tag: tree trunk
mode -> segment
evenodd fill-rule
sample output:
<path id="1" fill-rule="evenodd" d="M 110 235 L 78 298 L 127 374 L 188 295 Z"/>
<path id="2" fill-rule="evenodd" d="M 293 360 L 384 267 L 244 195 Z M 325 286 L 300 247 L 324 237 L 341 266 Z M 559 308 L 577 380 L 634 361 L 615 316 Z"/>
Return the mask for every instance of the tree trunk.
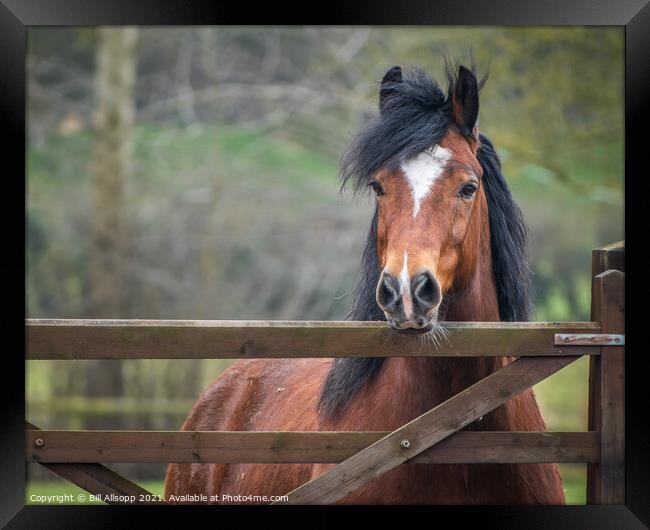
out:
<path id="1" fill-rule="evenodd" d="M 97 47 L 95 80 L 96 110 L 93 117 L 95 132 L 93 157 L 92 222 L 92 236 L 89 263 L 89 299 L 88 316 L 95 318 L 124 318 L 127 308 L 126 284 L 125 279 L 128 248 L 128 216 L 125 201 L 125 191 L 132 158 L 132 135 L 134 116 L 134 85 L 136 65 L 135 46 L 137 38 L 137 28 L 100 28 L 98 32 L 99 41 Z M 122 395 L 123 389 L 121 361 L 88 361 L 86 394 L 93 397 Z M 106 421 L 91 421 L 87 427 L 100 429 Z"/>

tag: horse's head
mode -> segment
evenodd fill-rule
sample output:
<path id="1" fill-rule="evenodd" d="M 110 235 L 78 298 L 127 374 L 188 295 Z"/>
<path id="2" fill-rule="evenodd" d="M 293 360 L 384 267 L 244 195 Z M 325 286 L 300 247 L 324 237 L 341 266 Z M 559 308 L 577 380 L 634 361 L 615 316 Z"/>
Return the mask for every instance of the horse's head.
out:
<path id="1" fill-rule="evenodd" d="M 379 272 L 376 288 L 376 301 L 395 331 L 414 333 L 430 331 L 436 320 L 445 293 L 467 284 L 473 273 L 480 250 L 481 230 L 487 227 L 487 205 L 482 183 L 483 170 L 476 155 L 479 147 L 478 117 L 479 103 L 478 98 L 479 84 L 473 72 L 461 65 L 457 76 L 451 76 L 447 95 L 432 90 L 433 81 L 417 70 L 404 80 L 401 68 L 396 65 L 386 73 L 380 87 L 379 116 L 357 139 L 343 164 L 349 175 L 356 175 L 357 185 L 370 186 L 376 195 L 376 250 Z M 373 166 L 368 162 L 374 153 L 381 162 Z"/>

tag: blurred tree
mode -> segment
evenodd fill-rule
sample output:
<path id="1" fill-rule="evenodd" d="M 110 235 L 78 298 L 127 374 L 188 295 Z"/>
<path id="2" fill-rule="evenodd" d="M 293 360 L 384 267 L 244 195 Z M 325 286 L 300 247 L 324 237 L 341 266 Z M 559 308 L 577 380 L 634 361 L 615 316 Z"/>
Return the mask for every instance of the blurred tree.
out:
<path id="1" fill-rule="evenodd" d="M 491 100 L 488 117 L 489 125 L 497 131 L 494 141 L 509 153 L 511 166 L 519 172 L 530 172 L 531 165 L 542 168 L 561 184 L 580 194 L 594 194 L 601 189 L 593 186 L 595 182 L 612 190 L 615 202 L 619 202 L 623 169 L 623 108 L 621 104 L 623 93 L 623 40 L 620 28 L 595 28 L 579 27 L 568 31 L 550 30 L 546 28 L 512 28 L 498 35 L 489 43 L 487 59 L 501 56 L 499 61 L 492 60 L 490 84 L 496 84 L 497 91 L 488 89 Z"/>
<path id="2" fill-rule="evenodd" d="M 125 203 L 125 191 L 132 158 L 132 133 L 134 117 L 134 104 L 133 93 L 136 64 L 135 46 L 137 38 L 137 28 L 101 28 L 99 32 L 99 39 L 97 47 L 95 84 L 96 96 L 96 110 L 93 118 L 95 131 L 93 157 L 93 209 L 91 245 L 89 256 L 89 298 L 88 315 L 98 318 L 119 318 L 124 316 L 128 300 L 125 289 L 125 278 L 128 247 L 127 209 Z M 100 371 L 95 362 L 89 363 L 87 371 L 87 396 L 122 396 L 122 362 L 115 361 L 107 364 Z"/>

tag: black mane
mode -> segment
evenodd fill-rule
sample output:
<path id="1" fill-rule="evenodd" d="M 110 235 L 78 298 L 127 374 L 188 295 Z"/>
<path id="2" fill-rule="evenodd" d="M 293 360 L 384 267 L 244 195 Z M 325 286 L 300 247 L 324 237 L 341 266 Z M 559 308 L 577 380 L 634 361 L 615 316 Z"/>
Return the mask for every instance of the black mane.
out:
<path id="1" fill-rule="evenodd" d="M 533 298 L 531 280 L 531 272 L 527 260 L 527 228 L 522 212 L 514 200 L 502 171 L 500 160 L 490 140 L 485 135 L 480 134 L 480 144 L 477 155 L 483 170 L 483 183 L 487 200 L 490 229 L 492 262 L 501 321 L 528 321 L 532 315 L 533 307 Z"/>
<path id="2" fill-rule="evenodd" d="M 356 194 L 365 189 L 376 172 L 383 168 L 400 164 L 441 140 L 452 121 L 451 92 L 455 82 L 454 65 L 446 61 L 446 74 L 449 85 L 446 95 L 436 82 L 418 68 L 405 72 L 403 83 L 390 83 L 390 98 L 384 105 L 384 109 L 353 140 L 341 161 L 341 174 L 343 185 L 351 181 Z M 529 319 L 532 309 L 530 271 L 525 256 L 527 237 L 525 222 L 519 208 L 514 201 L 502 172 L 499 159 L 490 140 L 481 133 L 478 159 L 484 171 L 483 178 L 489 214 L 492 259 L 501 321 L 525 321 Z M 323 387 L 318 407 L 320 414 L 327 418 L 336 418 L 360 390 L 377 375 L 383 363 L 384 358 L 343 358 L 334 360 Z M 386 320 L 375 299 L 375 291 L 380 273 L 376 248 L 377 214 L 376 209 L 363 251 L 359 280 L 355 288 L 352 307 L 348 316 L 350 320 Z M 482 87 L 485 77 L 478 84 Z"/>

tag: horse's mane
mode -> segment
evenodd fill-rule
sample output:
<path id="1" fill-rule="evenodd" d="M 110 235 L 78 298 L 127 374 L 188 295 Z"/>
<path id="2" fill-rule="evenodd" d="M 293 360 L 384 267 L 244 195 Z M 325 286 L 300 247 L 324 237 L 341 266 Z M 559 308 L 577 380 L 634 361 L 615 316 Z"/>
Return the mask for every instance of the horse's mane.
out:
<path id="1" fill-rule="evenodd" d="M 451 61 L 445 60 L 445 72 L 449 83 L 446 95 L 436 82 L 419 69 L 404 71 L 403 82 L 389 84 L 390 96 L 383 109 L 353 140 L 341 161 L 341 176 L 343 184 L 351 182 L 356 193 L 365 189 L 375 173 L 381 169 L 401 163 L 440 141 L 452 121 L 451 108 L 451 92 L 458 69 Z M 525 256 L 527 239 L 526 227 L 521 211 L 514 201 L 502 172 L 498 156 L 490 140 L 481 133 L 478 159 L 483 169 L 483 180 L 488 206 L 490 227 L 492 260 L 501 321 L 525 321 L 529 319 L 532 307 L 530 272 Z M 324 383 L 318 406 L 320 415 L 331 419 L 336 418 L 365 385 L 377 375 L 383 363 L 384 358 L 343 358 L 334 360 Z M 363 252 L 358 283 L 355 288 L 352 306 L 348 320 L 385 320 L 384 314 L 376 303 L 375 292 L 380 273 L 376 249 L 377 231 L 377 212 L 375 211 Z M 479 83 L 480 88 L 485 81 L 485 76 Z"/>

